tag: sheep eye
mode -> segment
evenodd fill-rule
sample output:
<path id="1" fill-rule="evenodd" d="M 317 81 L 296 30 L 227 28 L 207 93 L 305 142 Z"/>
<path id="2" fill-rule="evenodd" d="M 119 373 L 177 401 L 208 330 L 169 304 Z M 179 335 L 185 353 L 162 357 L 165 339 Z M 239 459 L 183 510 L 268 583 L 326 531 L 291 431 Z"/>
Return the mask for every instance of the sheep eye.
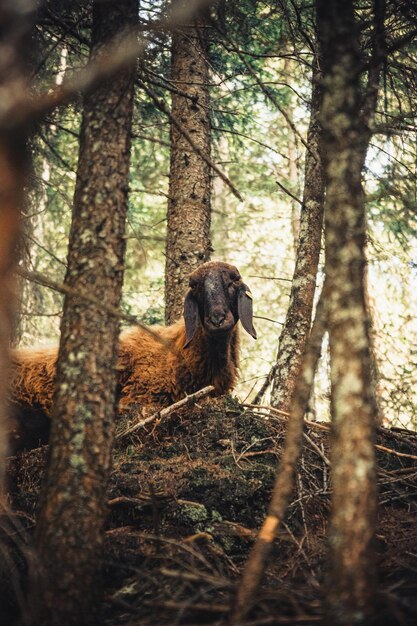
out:
<path id="1" fill-rule="evenodd" d="M 234 273 L 230 275 L 230 279 L 235 282 L 241 281 L 240 280 L 241 278 L 239 274 Z"/>

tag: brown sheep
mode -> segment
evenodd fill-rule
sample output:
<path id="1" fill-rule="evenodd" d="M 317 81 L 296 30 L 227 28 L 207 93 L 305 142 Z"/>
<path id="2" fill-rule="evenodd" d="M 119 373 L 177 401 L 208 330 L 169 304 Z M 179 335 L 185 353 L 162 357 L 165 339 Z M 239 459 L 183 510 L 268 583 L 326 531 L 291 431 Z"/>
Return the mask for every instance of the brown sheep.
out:
<path id="1" fill-rule="evenodd" d="M 184 300 L 184 319 L 168 327 L 152 327 L 153 331 L 165 341 L 161 342 L 138 326 L 121 334 L 118 361 L 118 400 L 121 411 L 133 404 L 166 406 L 207 385 L 214 385 L 216 395 L 220 395 L 233 388 L 237 377 L 239 340 L 236 323 L 240 319 L 244 328 L 252 337 L 257 338 L 252 321 L 252 297 L 248 287 L 244 284 L 238 271 L 234 266 L 221 262 L 209 262 L 201 266 L 190 275 L 189 289 Z M 57 348 L 39 350 L 23 350 L 14 352 L 14 371 L 12 401 L 12 409 L 17 423 L 15 448 L 32 447 L 47 441 L 49 433 L 49 417 L 52 405 Z"/>

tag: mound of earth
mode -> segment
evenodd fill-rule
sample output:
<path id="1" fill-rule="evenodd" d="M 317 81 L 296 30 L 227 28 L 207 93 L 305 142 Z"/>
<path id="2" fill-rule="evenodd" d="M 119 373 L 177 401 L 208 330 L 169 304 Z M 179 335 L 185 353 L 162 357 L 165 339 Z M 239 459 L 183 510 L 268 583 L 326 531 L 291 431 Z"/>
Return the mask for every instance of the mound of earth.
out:
<path id="1" fill-rule="evenodd" d="M 179 410 L 164 421 L 154 422 L 134 436 L 120 440 L 114 455 L 114 465 L 108 488 L 109 510 L 106 527 L 103 572 L 105 584 L 102 624 L 121 625 L 225 624 L 240 572 L 265 514 L 285 436 L 285 420 L 266 409 L 245 409 L 231 398 L 226 397 Z M 322 592 L 325 575 L 326 531 L 331 491 L 329 452 L 329 426 L 323 423 L 307 423 L 305 430 L 304 451 L 299 465 L 295 491 L 283 526 L 277 538 L 262 589 L 247 624 L 317 624 L 322 614 Z M 380 577 L 380 610 L 376 624 L 417 624 L 417 554 L 416 549 L 417 433 L 398 429 L 379 429 L 377 445 L 380 504 L 377 536 Z M 16 614 L 25 584 L 26 562 L 36 518 L 39 496 L 45 474 L 48 452 L 46 446 L 9 459 L 8 476 L 12 516 L 3 517 L 3 535 L 8 557 L 3 568 L 3 604 L 11 615 Z"/>

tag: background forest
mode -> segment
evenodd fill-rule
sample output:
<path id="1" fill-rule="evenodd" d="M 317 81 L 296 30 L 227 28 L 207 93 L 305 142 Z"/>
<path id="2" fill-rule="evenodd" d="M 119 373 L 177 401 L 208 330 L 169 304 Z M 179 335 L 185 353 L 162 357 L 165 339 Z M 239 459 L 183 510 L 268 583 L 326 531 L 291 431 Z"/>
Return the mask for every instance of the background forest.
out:
<path id="1" fill-rule="evenodd" d="M 304 184 L 305 138 L 309 120 L 314 38 L 313 8 L 308 2 L 243 2 L 218 4 L 216 18 L 205 26 L 209 41 L 209 79 L 212 158 L 242 195 L 240 201 L 214 171 L 213 177 L 211 241 L 212 257 L 237 265 L 254 294 L 258 342 L 244 338 L 238 394 L 243 401 L 253 399 L 276 360 L 278 341 L 287 309 L 296 251 L 300 205 Z M 415 43 L 406 30 L 415 17 L 409 3 L 388 3 L 386 29 L 389 42 L 404 38 L 385 63 L 372 134 L 363 175 L 368 227 L 367 255 L 369 300 L 373 318 L 373 335 L 379 375 L 378 393 L 384 422 L 415 428 L 417 399 L 415 387 L 417 322 L 415 318 L 417 277 L 415 252 L 416 208 Z M 121 308 L 150 324 L 164 322 L 164 276 L 167 198 L 169 190 L 170 120 L 167 115 L 175 86 L 170 78 L 170 33 L 146 32 L 147 20 L 160 17 L 165 3 L 142 1 L 139 11 L 144 35 L 150 42 L 140 66 L 134 105 L 126 264 Z M 63 281 L 77 165 L 81 105 L 78 101 L 55 110 L 39 128 L 32 141 L 33 168 L 25 218 L 25 235 L 21 264 L 25 269 L 38 271 L 54 281 Z M 89 18 L 85 3 L 71 3 L 66 7 L 50 1 L 37 28 L 32 71 L 38 88 L 60 83 L 88 59 Z M 63 300 L 57 292 L 28 282 L 21 285 L 21 306 L 15 341 L 25 345 L 57 341 Z M 328 418 L 328 368 L 325 348 L 310 408 L 318 420 Z M 369 6 L 365 3 L 358 10 L 363 27 L 362 45 L 369 50 Z M 141 86 L 145 85 L 160 103 L 159 109 Z"/>

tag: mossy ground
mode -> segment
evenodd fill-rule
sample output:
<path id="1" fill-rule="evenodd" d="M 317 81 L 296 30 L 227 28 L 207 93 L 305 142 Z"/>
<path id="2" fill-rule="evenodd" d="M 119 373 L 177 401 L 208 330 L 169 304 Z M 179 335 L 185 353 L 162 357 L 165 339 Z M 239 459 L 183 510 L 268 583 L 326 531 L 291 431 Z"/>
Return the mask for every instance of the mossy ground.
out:
<path id="1" fill-rule="evenodd" d="M 117 446 L 108 490 L 109 512 L 106 527 L 103 569 L 105 584 L 102 624 L 117 625 L 226 624 L 228 611 L 239 573 L 265 514 L 285 436 L 285 422 L 244 409 L 232 398 L 206 400 L 197 406 L 184 409 Z M 299 467 L 294 495 L 284 524 L 279 533 L 264 585 L 250 619 L 252 624 L 298 623 L 315 624 L 320 620 L 323 583 L 325 579 L 326 531 L 331 491 L 328 432 L 319 427 L 307 426 L 304 452 Z M 414 624 L 417 619 L 416 495 L 417 489 L 417 438 L 416 433 L 381 429 L 377 441 L 393 452 L 378 451 L 380 474 L 380 507 L 377 540 L 380 575 L 380 594 L 378 624 Z M 36 511 L 47 460 L 47 447 L 20 454 L 10 460 L 8 473 L 11 505 L 23 530 L 19 536 L 21 542 L 29 542 L 36 519 Z M 18 567 L 24 577 L 24 556 L 20 556 Z"/>

